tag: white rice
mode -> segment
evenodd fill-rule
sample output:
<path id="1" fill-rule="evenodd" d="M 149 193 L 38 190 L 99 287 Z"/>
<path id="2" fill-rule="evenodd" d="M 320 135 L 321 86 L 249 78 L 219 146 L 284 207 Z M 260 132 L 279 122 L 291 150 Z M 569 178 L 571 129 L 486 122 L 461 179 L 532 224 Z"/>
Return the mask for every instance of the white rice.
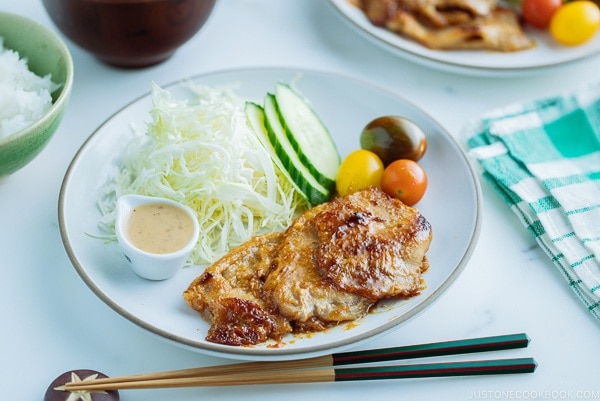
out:
<path id="1" fill-rule="evenodd" d="M 18 52 L 4 48 L 3 40 L 0 36 L 0 139 L 13 134 L 32 124 L 42 116 L 51 106 L 52 102 L 51 93 L 61 86 L 52 82 L 50 75 L 39 77 L 28 69 L 27 60 L 19 56 Z"/>

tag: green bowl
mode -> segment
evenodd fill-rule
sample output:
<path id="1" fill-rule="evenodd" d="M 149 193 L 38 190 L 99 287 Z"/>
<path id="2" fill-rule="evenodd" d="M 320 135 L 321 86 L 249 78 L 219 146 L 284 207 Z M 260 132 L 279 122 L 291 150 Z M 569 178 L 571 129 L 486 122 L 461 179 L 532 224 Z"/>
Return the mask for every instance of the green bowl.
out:
<path id="1" fill-rule="evenodd" d="M 51 79 L 62 86 L 52 94 L 53 103 L 49 110 L 37 121 L 28 127 L 6 137 L 0 139 L 0 177 L 10 175 L 24 166 L 36 157 L 44 148 L 53 136 L 59 125 L 69 100 L 73 82 L 73 63 L 71 55 L 65 44 L 54 32 L 40 24 L 22 16 L 4 12 L 0 12 L 0 35 L 3 39 L 4 47 L 18 52 L 21 58 L 27 58 L 29 69 L 41 77 L 51 73 Z"/>

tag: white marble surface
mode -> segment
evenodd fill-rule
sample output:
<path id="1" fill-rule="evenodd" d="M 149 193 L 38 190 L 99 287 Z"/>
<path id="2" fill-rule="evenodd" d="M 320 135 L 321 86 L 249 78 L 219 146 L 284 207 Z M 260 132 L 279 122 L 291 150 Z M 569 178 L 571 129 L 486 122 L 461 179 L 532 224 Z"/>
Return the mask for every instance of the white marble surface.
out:
<path id="1" fill-rule="evenodd" d="M 150 335 L 111 310 L 86 287 L 73 268 L 65 252 L 58 229 L 57 205 L 60 186 L 70 160 L 86 138 L 108 117 L 131 100 L 147 92 L 152 79 L 162 85 L 186 76 L 233 67 L 280 66 L 317 69 L 342 73 L 387 86 L 427 111 L 455 135 L 467 120 L 493 108 L 520 100 L 554 94 L 599 79 L 600 59 L 526 77 L 492 79 L 457 75 L 412 64 L 388 53 L 361 38 L 340 21 L 323 0 L 221 0 L 211 18 L 203 30 L 164 64 L 142 70 L 117 70 L 106 66 L 68 42 L 77 69 L 69 110 L 51 143 L 31 164 L 0 183 L 0 251 L 3 274 L 0 284 L 0 398 L 8 400 L 41 400 L 49 383 L 63 371 L 80 368 L 96 369 L 112 376 L 221 363 L 225 361 L 191 352 Z M 478 246 L 462 275 L 434 305 L 396 331 L 369 345 L 379 347 L 525 331 L 533 339 L 528 349 L 503 352 L 497 356 L 534 356 L 540 365 L 534 374 L 460 378 L 416 379 L 380 382 L 219 388 L 121 391 L 121 400 L 279 400 L 284 393 L 287 400 L 326 399 L 333 400 L 395 399 L 415 400 L 514 399 L 587 399 L 600 397 L 597 362 L 600 351 L 599 325 L 582 307 L 557 271 L 490 187 L 482 181 L 484 206 L 483 223 Z M 54 29 L 39 0 L 2 0 L 0 9 L 26 15 Z"/>

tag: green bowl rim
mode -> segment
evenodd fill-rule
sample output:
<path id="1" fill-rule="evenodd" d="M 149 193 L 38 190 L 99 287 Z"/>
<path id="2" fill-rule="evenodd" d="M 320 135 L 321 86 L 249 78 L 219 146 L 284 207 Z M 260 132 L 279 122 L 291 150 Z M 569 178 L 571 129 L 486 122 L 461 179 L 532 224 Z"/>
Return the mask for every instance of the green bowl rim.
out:
<path id="1" fill-rule="evenodd" d="M 64 56 L 66 63 L 66 76 L 59 96 L 52 104 L 49 110 L 39 119 L 34 123 L 12 134 L 0 139 L 0 146 L 27 135 L 31 131 L 35 130 L 47 122 L 47 120 L 55 117 L 61 110 L 69 98 L 74 78 L 74 65 L 71 53 L 63 40 L 54 31 L 40 23 L 29 18 L 15 13 L 0 11 L 0 18 L 12 18 L 20 20 L 25 23 L 36 26 L 47 33 L 57 45 L 58 49 Z"/>

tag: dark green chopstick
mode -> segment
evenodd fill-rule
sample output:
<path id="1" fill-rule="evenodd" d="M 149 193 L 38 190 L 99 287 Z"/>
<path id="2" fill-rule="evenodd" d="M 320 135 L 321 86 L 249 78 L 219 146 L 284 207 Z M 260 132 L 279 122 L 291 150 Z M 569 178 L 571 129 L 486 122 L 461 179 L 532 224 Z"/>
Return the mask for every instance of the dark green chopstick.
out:
<path id="1" fill-rule="evenodd" d="M 523 333 L 514 334 L 459 340 L 388 348 L 332 354 L 333 362 L 333 366 L 387 361 L 408 359 L 470 353 L 493 351 L 521 348 L 527 347 L 530 341 L 529 337 Z"/>
<path id="2" fill-rule="evenodd" d="M 518 358 L 516 359 L 506 359 L 477 361 L 434 363 L 410 365 L 358 368 L 351 368 L 335 369 L 335 381 L 377 380 L 386 379 L 420 378 L 433 377 L 464 376 L 502 374 L 531 373 L 535 371 L 537 364 L 533 358 Z"/>

